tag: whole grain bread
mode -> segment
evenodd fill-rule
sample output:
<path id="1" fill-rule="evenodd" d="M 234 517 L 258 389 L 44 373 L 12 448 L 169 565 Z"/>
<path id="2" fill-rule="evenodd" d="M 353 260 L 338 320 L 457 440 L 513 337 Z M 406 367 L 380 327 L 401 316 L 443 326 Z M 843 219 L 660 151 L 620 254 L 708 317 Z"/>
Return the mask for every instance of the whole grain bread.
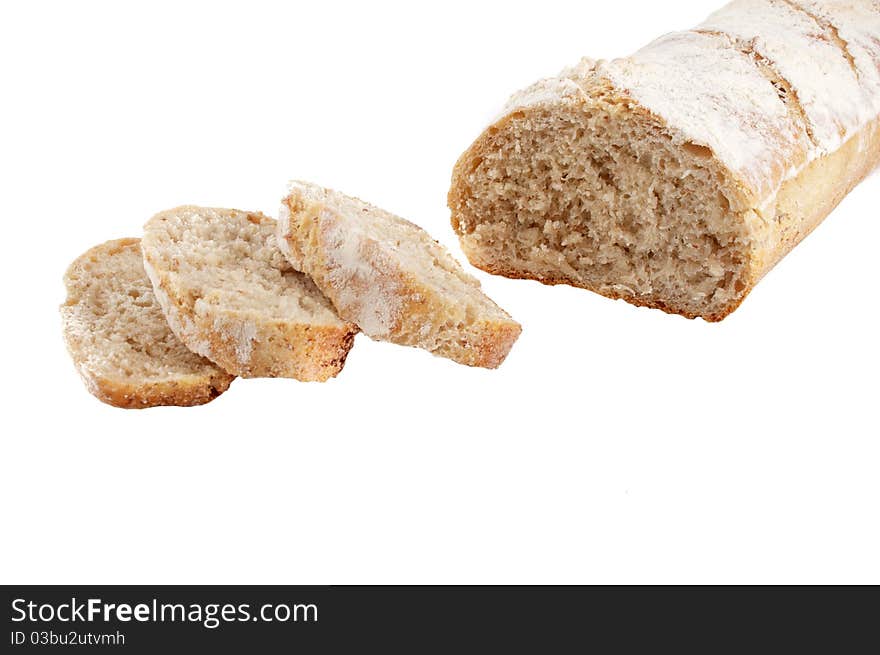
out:
<path id="1" fill-rule="evenodd" d="M 306 275 L 295 271 L 276 246 L 275 221 L 259 213 L 238 210 L 184 206 L 159 213 L 146 223 L 143 241 L 144 263 L 158 300 L 174 333 L 191 349 L 215 362 L 231 373 L 244 377 L 290 377 L 305 381 L 324 381 L 340 373 L 358 328 L 339 318 L 330 302 Z"/>
<path id="2" fill-rule="evenodd" d="M 842 198 L 880 162 L 880 3 L 864 0 L 734 0 L 696 29 L 665 35 L 629 57 L 608 61 L 587 60 L 519 93 L 456 163 L 449 197 L 453 226 L 470 261 L 484 270 L 506 276 L 575 285 L 636 304 L 717 322 L 736 309 L 761 278 L 826 217 Z"/>
<path id="3" fill-rule="evenodd" d="M 308 183 L 292 182 L 282 204 L 278 226 L 278 244 L 296 269 L 306 273 L 332 302 L 341 316 L 355 323 L 371 338 L 421 348 L 466 365 L 494 368 L 502 363 L 521 331 L 519 324 L 481 292 L 479 281 L 464 272 L 458 262 L 423 230 L 410 222 L 355 198 Z"/>
<path id="4" fill-rule="evenodd" d="M 121 239 L 104 243 L 89 250 L 72 263 L 64 277 L 68 297 L 61 308 L 64 339 L 78 371 L 90 392 L 103 402 L 122 408 L 144 408 L 162 405 L 192 406 L 209 402 L 227 389 L 234 377 L 204 358 L 190 351 L 172 333 L 158 304 L 142 264 L 142 255 L 138 239 Z"/>

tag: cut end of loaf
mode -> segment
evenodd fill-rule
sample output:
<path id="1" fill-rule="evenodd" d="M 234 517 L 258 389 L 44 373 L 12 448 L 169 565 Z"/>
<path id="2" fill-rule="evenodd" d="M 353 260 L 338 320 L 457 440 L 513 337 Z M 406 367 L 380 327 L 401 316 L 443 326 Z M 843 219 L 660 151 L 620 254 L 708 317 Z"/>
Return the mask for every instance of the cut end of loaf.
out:
<path id="1" fill-rule="evenodd" d="M 592 90 L 589 101 L 545 108 L 539 105 L 515 110 L 486 131 L 457 163 L 449 196 L 453 226 L 470 261 L 482 270 L 510 277 L 535 279 L 548 284 L 570 284 L 636 304 L 709 321 L 721 320 L 738 306 L 753 285 L 749 264 L 749 238 L 741 216 L 738 195 L 707 147 L 683 141 L 670 134 L 658 118 L 601 88 Z"/>

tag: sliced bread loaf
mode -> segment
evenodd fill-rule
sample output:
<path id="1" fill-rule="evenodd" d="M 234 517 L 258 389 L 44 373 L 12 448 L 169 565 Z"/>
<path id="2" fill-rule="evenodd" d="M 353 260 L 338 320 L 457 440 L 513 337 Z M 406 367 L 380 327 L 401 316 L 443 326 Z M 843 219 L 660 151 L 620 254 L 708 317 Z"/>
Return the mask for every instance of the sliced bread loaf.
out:
<path id="1" fill-rule="evenodd" d="M 307 183 L 293 182 L 282 204 L 278 226 L 278 244 L 295 268 L 308 274 L 334 305 L 341 316 L 357 324 L 363 332 L 372 338 L 426 349 L 433 353 L 466 365 L 494 368 L 502 363 L 521 331 L 519 324 L 481 292 L 479 282 L 465 272 L 447 251 L 416 225 L 357 199 Z"/>
<path id="2" fill-rule="evenodd" d="M 192 350 L 207 357 L 230 372 L 243 377 L 290 377 L 305 381 L 324 381 L 338 374 L 353 343 L 357 327 L 340 319 L 329 302 L 307 276 L 294 270 L 276 246 L 275 221 L 259 213 L 236 210 L 184 206 L 157 214 L 145 226 L 143 245 L 145 267 L 172 330 Z"/>
<path id="3" fill-rule="evenodd" d="M 849 191 L 880 163 L 880 2 L 866 0 L 735 0 L 694 30 L 665 35 L 629 57 L 607 61 L 586 61 L 513 96 L 499 118 L 459 158 L 448 197 L 453 226 L 471 263 L 489 272 L 551 284 L 566 283 L 636 304 L 718 322 L 734 311 L 763 276 L 827 216 Z"/>
<path id="4" fill-rule="evenodd" d="M 77 368 L 89 391 L 103 402 L 122 408 L 143 408 L 162 405 L 192 406 L 209 402 L 227 389 L 233 377 L 206 359 L 188 350 L 172 333 L 155 298 L 150 282 L 144 271 L 139 239 L 121 239 L 111 241 L 91 249 L 74 261 L 64 277 L 68 298 L 61 308 L 64 339 Z"/>

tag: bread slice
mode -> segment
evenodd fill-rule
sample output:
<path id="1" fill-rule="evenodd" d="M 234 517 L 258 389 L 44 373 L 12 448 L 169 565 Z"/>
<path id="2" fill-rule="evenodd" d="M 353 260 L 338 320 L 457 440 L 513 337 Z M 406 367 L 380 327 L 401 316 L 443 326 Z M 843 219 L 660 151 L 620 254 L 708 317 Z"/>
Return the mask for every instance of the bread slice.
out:
<path id="1" fill-rule="evenodd" d="M 465 365 L 495 368 L 502 363 L 521 331 L 520 325 L 481 292 L 479 282 L 465 272 L 447 251 L 416 225 L 357 199 L 307 183 L 293 181 L 282 204 L 278 226 L 279 246 L 296 269 L 306 272 L 331 300 L 341 316 L 355 323 L 371 338 L 422 348 Z"/>
<path id="2" fill-rule="evenodd" d="M 511 277 L 575 285 L 636 304 L 718 322 L 735 310 L 763 276 L 826 217 L 839 201 L 880 162 L 880 3 L 848 0 L 735 0 L 696 29 L 665 35 L 629 57 L 607 61 L 586 61 L 515 95 L 499 117 L 464 153 L 456 165 L 448 198 L 454 228 L 471 263 L 487 271 Z"/>
<path id="3" fill-rule="evenodd" d="M 275 221 L 259 213 L 236 210 L 183 206 L 157 214 L 146 223 L 143 241 L 144 263 L 158 300 L 174 333 L 192 350 L 214 361 L 229 372 L 242 377 L 289 377 L 304 381 L 324 381 L 340 373 L 358 328 L 340 319 L 331 305 L 307 276 L 295 271 L 276 246 Z"/>
<path id="4" fill-rule="evenodd" d="M 164 405 L 192 406 L 209 402 L 227 389 L 234 377 L 188 349 L 173 335 L 157 302 L 143 267 L 139 239 L 119 239 L 94 247 L 72 263 L 64 278 L 68 296 L 61 308 L 64 339 L 77 368 L 89 391 L 103 402 L 119 407 L 136 409 Z"/>

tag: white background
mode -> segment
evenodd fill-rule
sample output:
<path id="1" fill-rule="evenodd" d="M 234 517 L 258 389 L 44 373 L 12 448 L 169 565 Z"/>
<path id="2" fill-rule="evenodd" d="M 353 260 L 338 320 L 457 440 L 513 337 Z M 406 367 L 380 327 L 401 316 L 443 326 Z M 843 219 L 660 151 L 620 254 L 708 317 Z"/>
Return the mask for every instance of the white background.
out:
<path id="1" fill-rule="evenodd" d="M 135 236 L 152 213 L 185 203 L 275 211 L 288 178 L 305 178 L 362 197 L 419 223 L 461 257 L 444 202 L 453 163 L 512 92 L 585 56 L 624 56 L 665 31 L 696 25 L 715 7 L 715 2 L 510 2 L 438 3 L 19 2 L 0 8 L 0 167 L 3 211 L 3 422 L 0 461 L 0 583 L 381 583 L 880 582 L 877 277 L 879 179 L 867 180 L 721 324 L 711 325 L 614 302 L 581 290 L 478 275 L 488 293 L 522 323 L 525 331 L 505 364 L 497 371 L 472 370 L 419 351 L 359 338 L 340 377 L 323 385 L 284 380 L 236 381 L 225 395 L 205 407 L 124 411 L 101 404 L 85 391 L 62 344 L 57 306 L 63 301 L 62 273 L 81 252 L 112 237 Z"/>

